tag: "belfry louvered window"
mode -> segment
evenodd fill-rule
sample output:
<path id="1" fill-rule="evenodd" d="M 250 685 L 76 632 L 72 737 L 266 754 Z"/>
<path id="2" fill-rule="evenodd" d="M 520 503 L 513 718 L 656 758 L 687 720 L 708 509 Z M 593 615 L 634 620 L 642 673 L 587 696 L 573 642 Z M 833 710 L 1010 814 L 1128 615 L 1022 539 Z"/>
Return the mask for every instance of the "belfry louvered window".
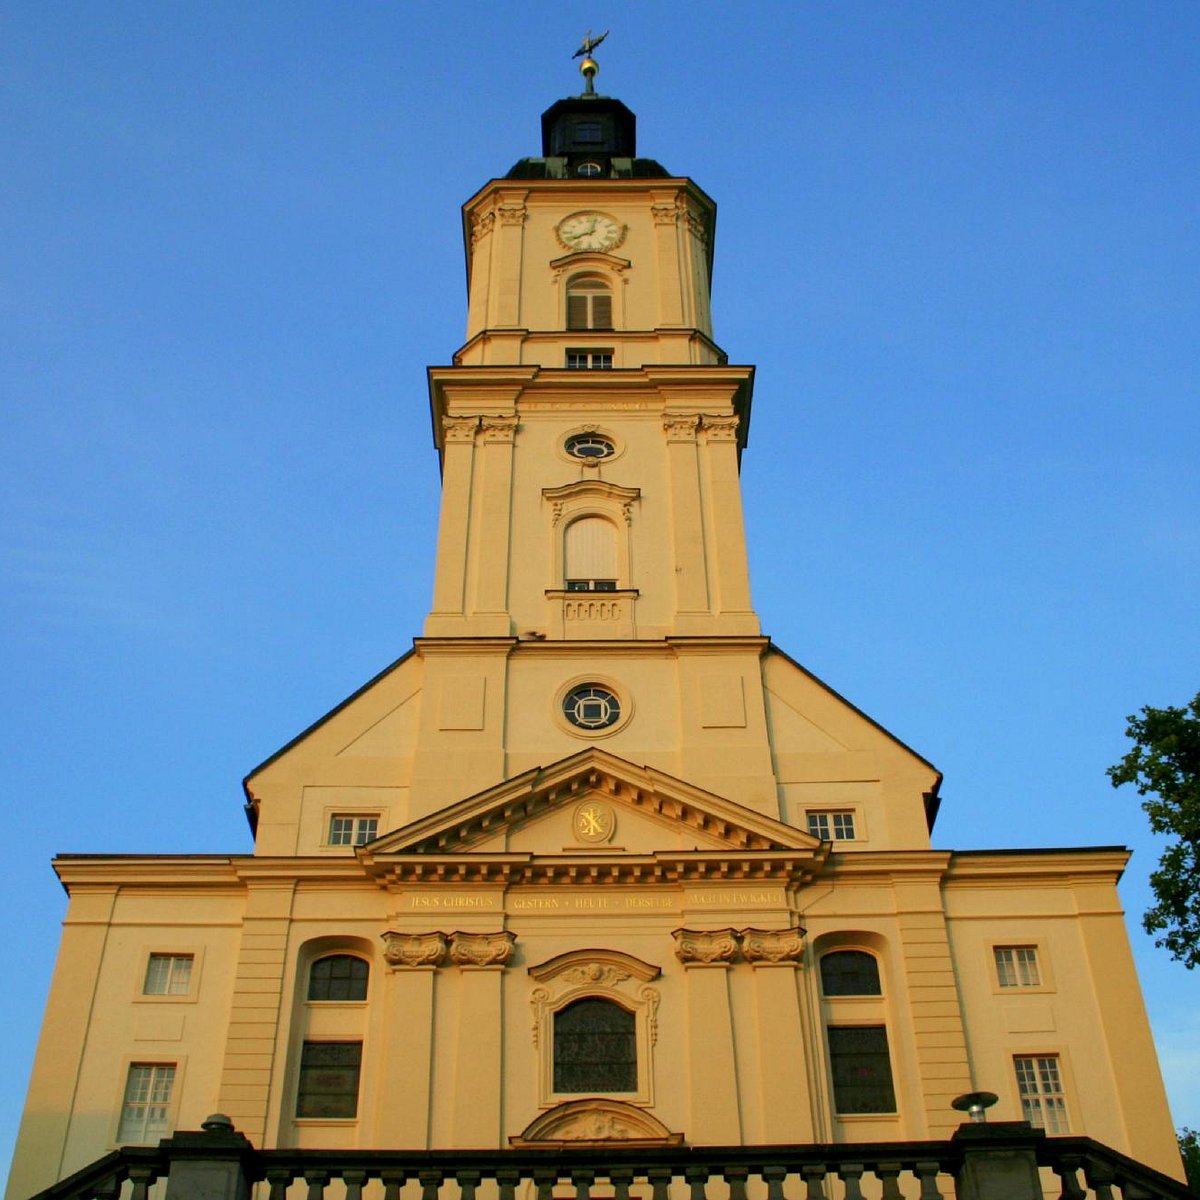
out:
<path id="1" fill-rule="evenodd" d="M 613 308 L 611 291 L 603 280 L 591 277 L 573 279 L 567 286 L 567 329 L 572 331 L 585 330 L 609 330 L 613 328 Z"/>
<path id="2" fill-rule="evenodd" d="M 603 517 L 585 516 L 571 522 L 566 528 L 564 549 L 565 575 L 564 585 L 567 591 L 611 591 L 617 588 L 617 533 L 613 523 Z"/>

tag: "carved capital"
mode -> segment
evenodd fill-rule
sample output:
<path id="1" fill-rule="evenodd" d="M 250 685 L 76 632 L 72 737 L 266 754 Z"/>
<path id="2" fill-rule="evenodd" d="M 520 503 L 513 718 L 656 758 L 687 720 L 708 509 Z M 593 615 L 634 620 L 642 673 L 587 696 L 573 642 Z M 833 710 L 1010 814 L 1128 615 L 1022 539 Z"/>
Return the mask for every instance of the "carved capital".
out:
<path id="1" fill-rule="evenodd" d="M 711 931 L 702 931 L 679 929 L 672 931 L 676 944 L 676 955 L 685 966 L 706 965 L 732 962 L 738 952 L 738 934 L 733 928 Z"/>
<path id="2" fill-rule="evenodd" d="M 518 226 L 524 224 L 528 215 L 527 208 L 523 205 L 505 205 L 498 208 L 499 218 L 502 225 L 511 226 Z"/>
<path id="3" fill-rule="evenodd" d="M 472 248 L 493 230 L 496 215 L 491 210 L 477 215 L 473 218 L 471 228 L 471 242 Z"/>
<path id="4" fill-rule="evenodd" d="M 494 933 L 475 933 L 456 931 L 450 935 L 449 955 L 455 965 L 480 967 L 489 966 L 503 967 L 508 965 L 514 954 L 515 935 L 507 930 Z"/>
<path id="5" fill-rule="evenodd" d="M 677 223 L 680 214 L 674 202 L 652 204 L 651 209 L 652 219 L 656 225 L 673 225 Z"/>
<path id="6" fill-rule="evenodd" d="M 695 442 L 700 420 L 699 414 L 668 414 L 663 417 L 663 427 L 666 433 L 668 442 Z"/>
<path id="7" fill-rule="evenodd" d="M 781 930 L 762 930 L 750 928 L 741 930 L 742 952 L 746 960 L 753 964 L 799 963 L 803 954 L 803 944 L 804 928 L 797 926 Z"/>
<path id="8" fill-rule="evenodd" d="M 738 415 L 718 416 L 706 415 L 703 419 L 703 428 L 709 441 L 727 441 L 731 442 L 736 440 L 739 419 Z"/>
<path id="9" fill-rule="evenodd" d="M 481 419 L 480 427 L 484 442 L 503 443 L 513 443 L 518 425 L 518 420 L 516 416 L 499 415 L 495 416 L 486 416 Z"/>
<path id="10" fill-rule="evenodd" d="M 388 930 L 382 936 L 385 943 L 384 955 L 385 961 L 394 968 L 435 967 L 441 963 L 447 951 L 447 938 L 444 933 L 436 932 L 417 934 L 406 934 Z"/>
<path id="11" fill-rule="evenodd" d="M 443 416 L 442 421 L 443 434 L 445 442 L 473 442 L 480 419 L 476 416 L 462 417 Z"/>

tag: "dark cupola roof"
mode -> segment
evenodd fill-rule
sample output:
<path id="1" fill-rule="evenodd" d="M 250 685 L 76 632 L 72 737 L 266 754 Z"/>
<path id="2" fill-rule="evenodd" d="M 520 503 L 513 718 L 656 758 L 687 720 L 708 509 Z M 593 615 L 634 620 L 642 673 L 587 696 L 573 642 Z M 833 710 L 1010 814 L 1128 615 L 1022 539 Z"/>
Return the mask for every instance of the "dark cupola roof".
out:
<path id="1" fill-rule="evenodd" d="M 542 114 L 542 157 L 521 159 L 506 175 L 512 179 L 548 178 L 585 180 L 599 178 L 644 177 L 668 177 L 669 173 L 655 160 L 636 158 L 636 115 L 619 100 L 590 92 L 559 100 Z"/>

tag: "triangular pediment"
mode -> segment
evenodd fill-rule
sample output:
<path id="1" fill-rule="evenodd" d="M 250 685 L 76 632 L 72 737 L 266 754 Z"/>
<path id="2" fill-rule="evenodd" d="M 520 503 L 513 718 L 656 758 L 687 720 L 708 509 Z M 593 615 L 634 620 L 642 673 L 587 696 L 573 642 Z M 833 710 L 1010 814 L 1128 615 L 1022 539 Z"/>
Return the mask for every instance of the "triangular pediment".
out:
<path id="1" fill-rule="evenodd" d="M 374 873 L 427 876 L 434 866 L 444 876 L 462 878 L 479 875 L 510 878 L 523 872 L 541 875 L 583 871 L 590 879 L 613 878 L 661 879 L 727 872 L 720 864 L 738 860 L 738 875 L 809 874 L 825 856 L 821 842 L 800 830 L 655 769 L 636 765 L 600 749 L 590 748 L 546 767 L 535 768 L 383 836 L 359 850 L 360 858 Z"/>

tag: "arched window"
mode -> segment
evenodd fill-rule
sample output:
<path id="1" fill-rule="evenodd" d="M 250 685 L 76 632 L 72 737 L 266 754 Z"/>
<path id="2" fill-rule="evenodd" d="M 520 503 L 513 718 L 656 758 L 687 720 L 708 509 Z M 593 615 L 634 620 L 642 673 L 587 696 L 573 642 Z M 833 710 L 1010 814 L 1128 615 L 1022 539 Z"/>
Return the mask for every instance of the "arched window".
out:
<path id="1" fill-rule="evenodd" d="M 584 516 L 573 521 L 566 527 L 564 550 L 564 585 L 567 591 L 614 591 L 617 586 L 617 532 L 612 522 L 602 517 Z"/>
<path id="2" fill-rule="evenodd" d="M 881 986 L 877 960 L 872 954 L 858 950 L 839 950 L 824 954 L 820 960 L 820 970 L 822 991 L 825 996 L 881 996 Z"/>
<path id="3" fill-rule="evenodd" d="M 336 954 L 317 959 L 312 965 L 309 975 L 309 984 L 307 998 L 311 1001 L 361 1001 L 366 999 L 369 965 L 362 959 L 352 955 Z"/>
<path id="4" fill-rule="evenodd" d="M 613 326 L 612 292 L 604 280 L 589 276 L 573 278 L 567 285 L 566 323 L 568 330 L 611 330 Z"/>
<path id="5" fill-rule="evenodd" d="M 556 1093 L 629 1093 L 638 1091 L 637 1044 L 634 1014 L 615 1002 L 597 997 L 585 997 L 569 1004 L 554 1014 L 553 1088 Z"/>

